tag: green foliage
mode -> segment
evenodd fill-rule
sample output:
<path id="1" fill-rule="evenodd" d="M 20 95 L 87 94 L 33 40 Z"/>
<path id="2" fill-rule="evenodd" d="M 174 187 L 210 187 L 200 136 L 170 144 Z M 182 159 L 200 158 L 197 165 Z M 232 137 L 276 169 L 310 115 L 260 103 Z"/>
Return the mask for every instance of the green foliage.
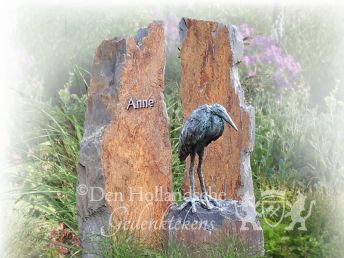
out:
<path id="1" fill-rule="evenodd" d="M 221 257 L 225 258 L 244 257 L 248 257 L 248 250 L 246 250 L 240 241 L 236 241 L 227 236 L 220 237 L 220 241 L 218 243 L 205 245 L 198 247 L 189 248 L 181 243 L 171 240 L 168 246 L 163 246 L 153 249 L 147 245 L 138 240 L 131 231 L 120 230 L 113 234 L 114 237 L 102 237 L 100 241 L 102 253 L 103 257 L 107 258 L 114 257 L 118 258 L 123 257 L 123 258 L 130 257 L 150 257 L 159 258 L 166 257 L 187 258 L 203 256 L 206 252 L 207 257 Z"/>
<path id="2" fill-rule="evenodd" d="M 267 92 L 255 94 L 253 103 L 256 109 L 256 127 L 254 152 L 251 156 L 251 163 L 254 176 L 255 192 L 258 199 L 262 191 L 273 188 L 287 191 L 287 200 L 292 203 L 296 200 L 297 190 L 305 193 L 308 200 L 316 200 L 316 205 L 312 212 L 312 216 L 306 221 L 307 232 L 297 231 L 298 224 L 292 232 L 285 230 L 291 221 L 289 217 L 276 227 L 272 228 L 261 218 L 261 223 L 263 227 L 265 239 L 265 247 L 267 255 L 274 257 L 332 257 L 340 248 L 339 242 L 344 241 L 344 235 L 339 229 L 338 225 L 342 225 L 343 217 L 343 212 L 337 203 L 340 199 L 339 195 L 343 186 L 343 169 L 339 154 L 343 152 L 343 140 L 338 132 L 344 127 L 344 120 L 340 113 L 344 104 L 335 98 L 335 92 L 326 99 L 327 113 L 320 113 L 314 108 L 309 107 L 306 92 L 295 92 L 286 93 L 282 98 L 278 98 L 274 95 L 270 96 Z M 305 216 L 309 206 L 309 201 L 305 206 L 306 211 L 301 215 Z"/>
<path id="3" fill-rule="evenodd" d="M 175 193 L 180 192 L 184 176 L 185 170 L 185 164 L 179 160 L 178 154 L 179 150 L 179 137 L 180 131 L 182 127 L 183 119 L 182 108 L 178 93 L 179 87 L 176 81 L 174 85 L 167 85 L 165 93 L 165 98 L 169 120 L 169 134 L 171 142 L 172 148 L 172 175 L 173 189 Z"/>
<path id="4" fill-rule="evenodd" d="M 304 217 L 308 211 L 310 205 L 309 200 L 316 200 L 316 205 L 306 223 L 307 231 L 298 231 L 299 224 L 296 224 L 294 230 L 288 231 L 285 230 L 291 221 L 290 219 L 284 219 L 281 224 L 280 224 L 275 227 L 271 227 L 262 220 L 261 221 L 264 233 L 266 255 L 269 257 L 342 257 L 341 251 L 341 244 L 344 240 L 344 235 L 341 231 L 343 224 L 343 210 L 339 209 L 337 203 L 340 198 L 335 197 L 330 193 L 322 190 L 318 190 L 311 193 L 311 192 L 307 194 L 307 201 L 305 206 L 306 210 L 302 214 Z M 289 199 L 291 201 L 293 197 L 292 195 Z"/>
<path id="5" fill-rule="evenodd" d="M 131 258 L 138 257 L 154 257 L 156 258 L 163 257 L 158 251 L 151 248 L 139 241 L 132 232 L 127 230 L 119 229 L 117 232 L 112 234 L 108 237 L 102 236 L 100 239 L 101 251 L 101 255 L 105 258 L 117 257 L 120 258 L 133 257 Z"/>
<path id="6" fill-rule="evenodd" d="M 76 199 L 75 187 L 76 183 L 76 166 L 79 144 L 83 134 L 83 126 L 86 96 L 79 97 L 74 94 L 70 94 L 69 90 L 73 82 L 71 75 L 71 79 L 63 89 L 59 91 L 60 102 L 56 105 L 49 102 L 45 102 L 35 99 L 24 97 L 26 112 L 31 113 L 29 117 L 21 116 L 20 118 L 25 120 L 29 118 L 31 127 L 26 130 L 26 138 L 24 143 L 27 147 L 22 154 L 25 159 L 24 163 L 18 166 L 16 178 L 16 183 L 22 187 L 18 202 L 27 204 L 27 214 L 37 219 L 38 223 L 42 225 L 50 223 L 51 231 L 53 227 L 63 223 L 63 231 L 59 230 L 59 234 L 67 234 L 77 236 Z M 71 254 L 78 251 L 78 246 L 68 246 L 69 250 L 68 253 Z M 51 233 L 47 232 L 45 239 L 47 247 L 51 239 Z M 66 245 L 66 243 L 57 243 L 62 245 Z"/>
<path id="7" fill-rule="evenodd" d="M 286 94 L 281 98 L 271 97 L 266 92 L 256 96 L 254 103 L 256 110 L 256 129 L 255 150 L 252 156 L 252 164 L 253 170 L 257 176 L 263 176 L 270 180 L 270 182 L 278 176 L 277 182 L 283 182 L 290 187 L 295 180 L 302 187 L 306 188 L 308 185 L 317 183 L 322 184 L 327 184 L 332 187 L 336 185 L 340 185 L 344 182 L 338 179 L 342 178 L 343 169 L 340 163 L 339 154 L 344 151 L 341 141 L 339 131 L 344 124 L 343 118 L 338 111 L 343 107 L 343 103 L 335 100 L 334 95 L 328 98 L 328 111 L 325 113 L 320 113 L 314 108 L 309 107 L 307 103 L 307 92 L 293 92 Z"/>
<path id="8" fill-rule="evenodd" d="M 35 107 L 41 116 L 38 130 L 40 139 L 41 139 L 37 145 L 31 147 L 30 160 L 27 164 L 27 170 L 25 175 L 23 175 L 23 182 L 25 186 L 22 193 L 22 199 L 31 203 L 35 208 L 35 212 L 43 213 L 46 218 L 56 221 L 64 222 L 68 227 L 76 232 L 77 228 L 75 217 L 75 188 L 76 180 L 75 165 L 77 160 L 78 148 L 83 132 L 83 118 L 85 110 L 85 96 L 80 98 L 75 95 L 68 95 L 68 87 L 59 92 L 61 101 L 59 106 L 49 106 L 43 103 L 37 103 Z"/>

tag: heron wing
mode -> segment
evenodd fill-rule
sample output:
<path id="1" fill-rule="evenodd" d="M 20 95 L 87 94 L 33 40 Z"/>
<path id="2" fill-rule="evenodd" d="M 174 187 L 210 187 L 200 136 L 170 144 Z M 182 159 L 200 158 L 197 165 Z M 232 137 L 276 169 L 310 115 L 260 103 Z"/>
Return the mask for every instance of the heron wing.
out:
<path id="1" fill-rule="evenodd" d="M 181 131 L 179 142 L 179 158 L 184 161 L 188 155 L 192 152 L 193 148 L 203 141 L 206 135 L 207 129 L 209 125 L 210 117 L 210 112 L 205 108 L 195 110 L 190 117 L 185 123 Z"/>

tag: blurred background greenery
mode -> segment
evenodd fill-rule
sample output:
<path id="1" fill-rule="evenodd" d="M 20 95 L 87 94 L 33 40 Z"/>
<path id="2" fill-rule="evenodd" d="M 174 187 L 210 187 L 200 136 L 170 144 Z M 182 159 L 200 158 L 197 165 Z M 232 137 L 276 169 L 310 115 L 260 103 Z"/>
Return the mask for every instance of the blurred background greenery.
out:
<path id="1" fill-rule="evenodd" d="M 275 189 L 286 192 L 288 202 L 296 202 L 298 191 L 308 197 L 303 215 L 307 214 L 310 200 L 316 200 L 316 205 L 306 223 L 307 231 L 298 231 L 297 226 L 291 231 L 285 230 L 291 221 L 290 217 L 285 217 L 277 227 L 271 227 L 264 218 L 260 218 L 264 230 L 266 257 L 343 257 L 342 246 L 344 242 L 344 218 L 343 201 L 344 171 L 341 161 L 344 151 L 344 102 L 342 34 L 344 26 L 341 9 L 332 7 L 285 7 L 277 5 L 239 6 L 194 3 L 181 6 L 140 6 L 136 8 L 127 6 L 89 7 L 21 7 L 18 12 L 15 40 L 19 55 L 18 61 L 23 69 L 16 92 L 20 101 L 12 132 L 10 158 L 13 165 L 11 171 L 12 182 L 19 193 L 13 213 L 15 220 L 9 240 L 8 257 L 65 257 L 80 256 L 75 205 L 76 165 L 79 144 L 82 137 L 86 97 L 94 51 L 102 40 L 116 36 L 132 36 L 140 27 L 144 27 L 153 20 L 163 20 L 166 26 L 167 52 L 165 84 L 165 98 L 168 108 L 170 135 L 173 148 L 173 189 L 179 192 L 185 167 L 177 158 L 179 130 L 183 119 L 178 92 L 180 77 L 178 22 L 184 16 L 235 24 L 246 38 L 245 58 L 240 66 L 241 81 L 246 93 L 246 101 L 254 105 L 256 112 L 255 147 L 251 159 L 256 199 L 260 200 L 262 192 L 268 189 Z M 165 250 L 154 250 L 138 245 L 132 237 L 125 235 L 111 247 L 108 257 L 167 257 Z M 213 257 L 240 257 L 246 254 L 228 244 L 224 246 L 211 247 L 207 250 Z M 185 257 L 183 250 L 177 248 L 171 251 L 174 257 Z"/>

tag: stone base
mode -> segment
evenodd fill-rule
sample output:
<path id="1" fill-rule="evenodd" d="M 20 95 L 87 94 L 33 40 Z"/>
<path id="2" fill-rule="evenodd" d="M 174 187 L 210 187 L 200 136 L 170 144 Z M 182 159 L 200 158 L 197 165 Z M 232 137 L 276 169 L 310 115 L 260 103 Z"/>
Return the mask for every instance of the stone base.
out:
<path id="1" fill-rule="evenodd" d="M 194 254 L 193 250 L 196 250 L 205 245 L 218 243 L 227 237 L 231 238 L 246 249 L 249 255 L 254 256 L 264 256 L 264 245 L 263 232 L 256 215 L 254 207 L 247 206 L 241 202 L 232 200 L 219 201 L 219 207 L 210 210 L 204 209 L 199 203 L 195 204 L 197 209 L 196 213 L 192 213 L 190 204 L 182 210 L 178 210 L 179 205 L 171 208 L 166 218 L 168 229 L 168 244 L 184 245 Z"/>

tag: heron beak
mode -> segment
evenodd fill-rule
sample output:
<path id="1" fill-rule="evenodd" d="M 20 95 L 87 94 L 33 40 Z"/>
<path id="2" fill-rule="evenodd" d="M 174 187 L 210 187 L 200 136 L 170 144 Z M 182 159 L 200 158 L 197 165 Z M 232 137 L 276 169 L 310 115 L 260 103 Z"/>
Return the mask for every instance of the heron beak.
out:
<path id="1" fill-rule="evenodd" d="M 238 129 L 232 119 L 229 115 L 228 113 L 223 113 L 223 114 L 222 118 L 237 131 L 238 131 Z"/>

